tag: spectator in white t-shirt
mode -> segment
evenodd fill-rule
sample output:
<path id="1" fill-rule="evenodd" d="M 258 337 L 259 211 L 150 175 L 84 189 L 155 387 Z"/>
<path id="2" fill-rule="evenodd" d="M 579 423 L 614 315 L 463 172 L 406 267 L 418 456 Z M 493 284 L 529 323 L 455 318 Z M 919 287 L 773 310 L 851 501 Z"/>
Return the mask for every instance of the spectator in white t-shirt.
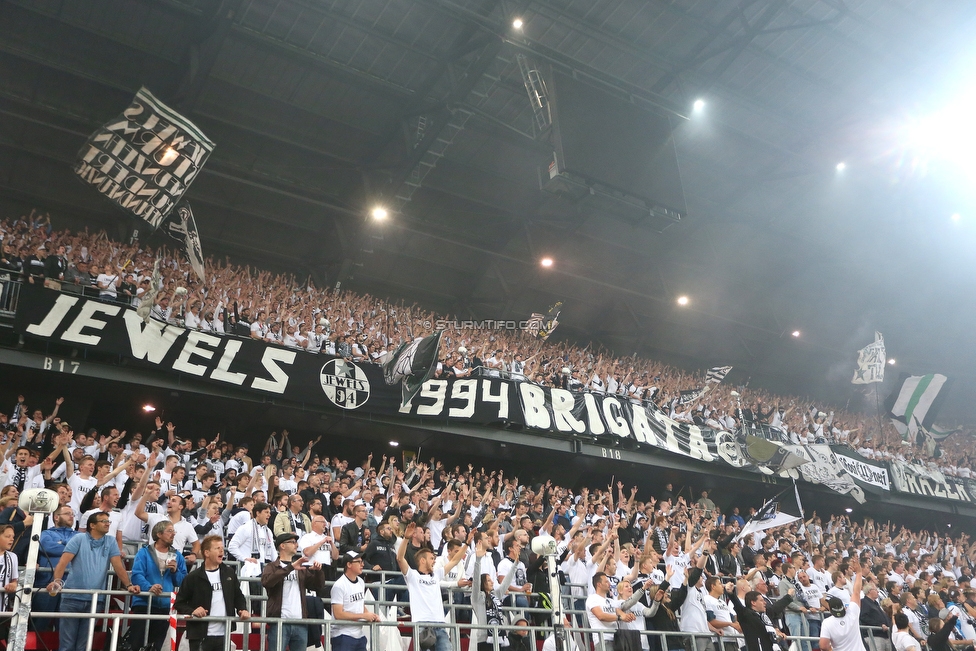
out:
<path id="1" fill-rule="evenodd" d="M 595 592 L 587 597 L 585 606 L 589 624 L 589 628 L 601 631 L 593 634 L 593 643 L 596 651 L 613 651 L 613 638 L 619 622 L 632 622 L 637 618 L 633 613 L 625 612 L 615 605 L 610 596 L 611 583 L 607 575 L 603 572 L 598 572 L 593 576 L 592 583 Z"/>
<path id="2" fill-rule="evenodd" d="M 416 570 L 411 568 L 406 559 L 407 544 L 416 530 L 416 523 L 411 522 L 407 527 L 398 549 L 397 559 L 400 569 L 404 576 L 408 591 L 411 616 L 411 621 L 415 623 L 432 623 L 445 624 L 447 620 L 440 589 L 440 583 L 445 573 L 450 571 L 464 556 L 468 548 L 462 545 L 442 568 L 435 568 L 436 556 L 429 547 L 423 547 L 415 553 L 414 559 L 417 566 Z M 435 651 L 451 651 L 452 646 L 448 630 L 443 627 L 433 627 L 436 638 Z"/>
<path id="3" fill-rule="evenodd" d="M 893 633 L 891 641 L 895 651 L 919 651 L 920 647 L 919 643 L 912 634 L 909 628 L 909 619 L 905 613 L 899 612 L 894 615 L 894 624 L 897 630 Z"/>
<path id="4" fill-rule="evenodd" d="M 819 644 L 821 651 L 863 651 L 864 647 L 861 636 L 859 624 L 860 606 L 857 599 L 852 599 L 846 607 L 841 598 L 832 593 L 828 600 L 828 604 L 832 617 L 827 618 L 822 625 Z M 854 557 L 851 562 L 851 567 L 855 573 L 852 592 L 860 596 L 862 585 L 861 569 L 858 560 Z"/>
<path id="5" fill-rule="evenodd" d="M 354 552 L 349 552 L 344 555 L 345 563 L 345 571 L 335 582 L 331 590 L 332 616 L 336 623 L 332 625 L 330 634 L 332 651 L 366 651 L 366 623 L 380 621 L 380 616 L 365 609 L 365 582 L 360 578 L 364 565 L 362 556 Z"/>

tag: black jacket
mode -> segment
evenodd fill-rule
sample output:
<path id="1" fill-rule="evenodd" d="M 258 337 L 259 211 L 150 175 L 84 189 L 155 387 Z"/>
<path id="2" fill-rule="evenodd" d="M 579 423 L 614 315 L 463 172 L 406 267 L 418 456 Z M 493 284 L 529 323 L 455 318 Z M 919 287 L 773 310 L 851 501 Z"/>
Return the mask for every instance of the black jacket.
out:
<path id="1" fill-rule="evenodd" d="M 371 569 L 375 566 L 379 566 L 381 570 L 392 571 L 397 571 L 399 568 L 397 558 L 396 539 L 385 539 L 378 535 L 371 539 L 369 545 L 363 555 L 367 569 Z"/>
<path id="2" fill-rule="evenodd" d="M 953 647 L 949 641 L 950 636 L 958 619 L 957 615 L 952 615 L 944 621 L 942 627 L 938 633 L 930 634 L 927 638 L 927 648 L 931 651 L 952 651 Z"/>
<path id="3" fill-rule="evenodd" d="M 876 600 L 865 597 L 861 599 L 860 608 L 859 622 L 861 626 L 866 626 L 877 627 L 886 626 L 891 629 L 891 622 L 886 614 Z"/>
<path id="4" fill-rule="evenodd" d="M 187 574 L 182 583 L 175 602 L 175 610 L 182 614 L 190 614 L 201 605 L 209 611 L 211 604 L 213 591 L 205 570 L 202 565 Z M 239 611 L 247 609 L 247 603 L 236 574 L 229 566 L 222 564 L 218 567 L 227 613 L 236 616 Z M 191 619 L 186 622 L 186 635 L 188 639 L 200 639 L 207 636 L 208 622 Z"/>
<path id="5" fill-rule="evenodd" d="M 50 255 L 44 261 L 44 272 L 46 277 L 61 281 L 68 267 L 66 259 L 60 256 L 54 255 Z"/>
<path id="6" fill-rule="evenodd" d="M 666 605 L 662 602 L 654 615 L 647 619 L 654 630 L 669 632 L 678 632 L 680 628 L 676 613 L 680 610 L 687 598 L 688 592 L 688 585 L 696 585 L 701 578 L 702 572 L 701 568 L 693 567 L 689 573 L 688 581 L 677 589 L 671 590 L 670 595 L 670 603 Z M 684 645 L 686 638 L 668 637 L 668 643 L 673 648 Z M 668 581 L 663 581 L 658 590 L 666 590 L 670 587 Z"/>
<path id="7" fill-rule="evenodd" d="M 774 641 L 767 630 L 761 614 L 743 605 L 734 590 L 730 596 L 745 639 L 747 651 L 772 651 Z M 788 604 L 792 601 L 792 597 L 786 595 L 774 603 L 771 607 L 767 605 L 766 614 L 771 620 L 778 618 L 783 612 Z"/>
<path id="8" fill-rule="evenodd" d="M 366 533 L 368 529 L 365 524 L 361 527 L 354 521 L 346 524 L 340 529 L 339 550 L 341 555 L 351 551 L 357 553 L 362 553 L 366 551 L 361 548 L 365 541 Z"/>

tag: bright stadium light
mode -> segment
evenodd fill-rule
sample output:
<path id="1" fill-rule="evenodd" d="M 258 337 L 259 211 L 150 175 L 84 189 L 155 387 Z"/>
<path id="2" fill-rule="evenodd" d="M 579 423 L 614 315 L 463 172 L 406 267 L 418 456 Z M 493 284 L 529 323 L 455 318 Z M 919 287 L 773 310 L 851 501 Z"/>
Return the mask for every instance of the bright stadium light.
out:
<path id="1" fill-rule="evenodd" d="M 378 221 L 382 221 L 388 218 L 389 214 L 386 208 L 382 206 L 376 206 L 371 210 L 371 215 L 374 219 Z"/>
<path id="2" fill-rule="evenodd" d="M 849 514 L 852 513 L 853 509 L 849 507 L 847 507 L 846 509 L 845 507 L 845 512 Z"/>
<path id="3" fill-rule="evenodd" d="M 684 295 L 677 297 L 677 303 L 682 306 L 687 306 L 689 303 L 689 297 L 685 295 Z"/>
<path id="4" fill-rule="evenodd" d="M 795 338 L 799 338 L 801 333 L 799 330 L 795 330 L 790 334 Z"/>
<path id="5" fill-rule="evenodd" d="M 846 163 L 842 161 L 842 162 L 837 163 L 836 168 L 836 172 L 841 172 L 845 171 L 846 167 Z"/>
<path id="6" fill-rule="evenodd" d="M 940 110 L 913 119 L 904 124 L 900 134 L 901 146 L 922 165 L 942 164 L 947 166 L 949 170 L 957 171 L 970 178 L 976 178 L 976 161 L 971 154 L 976 147 L 976 124 L 971 117 L 976 109 L 976 86 L 971 86 L 968 90 Z"/>
<path id="7" fill-rule="evenodd" d="M 887 364 L 891 365 L 895 365 L 896 361 L 895 358 L 891 358 L 887 360 Z"/>
<path id="8" fill-rule="evenodd" d="M 388 442 L 391 447 L 397 447 L 399 446 L 399 442 L 394 440 L 392 440 Z"/>
<path id="9" fill-rule="evenodd" d="M 153 413 L 156 409 L 153 405 L 149 404 L 145 404 L 142 408 L 144 412 L 149 413 Z"/>
<path id="10" fill-rule="evenodd" d="M 515 18 L 512 23 L 513 28 L 517 30 L 521 30 L 524 24 L 521 18 Z"/>
<path id="11" fill-rule="evenodd" d="M 705 107 L 706 103 L 703 99 L 696 99 L 693 104 L 694 111 L 698 112 L 702 111 Z"/>
<path id="12" fill-rule="evenodd" d="M 540 260 L 540 266 L 547 268 L 551 268 L 554 263 L 553 259 L 550 257 L 545 257 Z"/>

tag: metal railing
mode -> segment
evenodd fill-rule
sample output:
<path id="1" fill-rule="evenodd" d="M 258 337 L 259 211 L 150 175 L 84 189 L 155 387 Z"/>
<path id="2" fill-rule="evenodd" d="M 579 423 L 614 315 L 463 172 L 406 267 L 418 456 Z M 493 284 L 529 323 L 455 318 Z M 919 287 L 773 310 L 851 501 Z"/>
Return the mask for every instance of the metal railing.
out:
<path id="1" fill-rule="evenodd" d="M 13 318 L 16 312 L 22 283 L 18 281 L 14 280 L 13 274 L 6 272 L 0 272 L 0 317 L 7 318 Z"/>
<path id="2" fill-rule="evenodd" d="M 474 630 L 490 633 L 494 651 L 499 651 L 499 638 L 509 631 L 525 631 L 531 640 L 530 649 L 535 649 L 537 636 L 554 634 L 554 626 L 531 625 L 515 626 L 516 616 L 531 621 L 531 615 L 552 616 L 553 610 L 548 608 L 513 606 L 501 606 L 502 612 L 511 617 L 513 623 L 505 625 L 490 625 L 458 622 L 457 613 L 474 610 L 470 604 L 455 603 L 452 592 L 471 592 L 467 590 L 449 590 L 446 605 L 448 622 L 442 623 L 397 621 L 396 607 L 406 603 L 391 600 L 369 599 L 364 603 L 385 620 L 362 625 L 377 650 L 381 629 L 392 626 L 408 631 L 416 650 L 421 649 L 418 637 L 421 628 L 441 628 L 448 631 L 453 651 L 459 651 L 462 632 L 470 636 Z M 32 611 L 31 617 L 55 620 L 84 618 L 101 622 L 101 629 L 109 638 L 108 651 L 117 651 L 119 640 L 130 621 L 141 620 L 151 621 L 170 620 L 170 614 L 155 614 L 151 612 L 153 598 L 170 599 L 171 593 L 156 595 L 142 592 L 141 597 L 147 597 L 146 612 L 133 609 L 131 601 L 134 595 L 125 590 L 75 590 L 61 590 L 62 595 L 80 594 L 91 598 L 91 608 L 86 612 L 75 613 Z M 231 649 L 231 635 L 242 634 L 244 648 L 248 650 L 249 636 L 253 625 L 276 625 L 276 648 L 281 649 L 283 629 L 279 624 L 323 626 L 326 640 L 332 637 L 332 627 L 337 622 L 330 617 L 283 620 L 266 616 L 267 597 L 264 593 L 250 594 L 249 585 L 260 582 L 260 578 L 246 578 L 241 581 L 244 596 L 252 616 L 246 620 L 236 617 L 212 617 L 196 618 L 186 615 L 176 615 L 177 620 L 224 623 L 224 649 Z M 576 625 L 580 621 L 586 621 L 586 611 L 573 608 L 575 597 L 563 594 L 564 610 L 570 625 L 563 628 L 567 642 L 566 650 L 588 651 L 592 640 L 595 651 L 604 651 L 599 643 L 614 631 Z M 660 639 L 662 650 L 685 648 L 685 641 L 696 637 L 719 642 L 718 651 L 722 651 L 721 641 L 741 639 L 741 634 L 718 636 L 713 633 L 675 632 L 641 629 L 636 631 L 639 635 Z M 880 628 L 860 627 L 872 650 L 877 648 L 876 639 L 889 639 Z M 793 635 L 786 638 L 787 642 L 808 642 L 813 647 L 820 638 Z M 97 626 L 89 626 L 85 650 L 91 650 Z M 257 651 L 266 651 L 268 638 L 261 632 Z M 367 589 L 383 588 L 385 584 L 367 583 Z M 147 624 L 142 642 L 148 643 L 149 628 Z M 0 617 L 11 617 L 14 613 L 0 613 Z M 406 586 L 398 586 L 405 592 Z M 235 634 L 235 628 L 243 629 Z"/>

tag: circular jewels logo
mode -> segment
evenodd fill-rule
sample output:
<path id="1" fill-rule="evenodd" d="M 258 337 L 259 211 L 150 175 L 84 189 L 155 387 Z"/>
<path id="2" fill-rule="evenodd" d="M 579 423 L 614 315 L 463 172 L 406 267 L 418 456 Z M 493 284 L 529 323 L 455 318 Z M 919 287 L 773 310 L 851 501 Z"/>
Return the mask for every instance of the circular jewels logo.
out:
<path id="1" fill-rule="evenodd" d="M 356 409 L 366 403 L 370 394 L 370 384 L 364 372 L 356 365 L 341 359 L 334 359 L 325 363 L 320 372 L 320 383 L 323 391 L 328 399 L 337 406 L 344 409 Z"/>

